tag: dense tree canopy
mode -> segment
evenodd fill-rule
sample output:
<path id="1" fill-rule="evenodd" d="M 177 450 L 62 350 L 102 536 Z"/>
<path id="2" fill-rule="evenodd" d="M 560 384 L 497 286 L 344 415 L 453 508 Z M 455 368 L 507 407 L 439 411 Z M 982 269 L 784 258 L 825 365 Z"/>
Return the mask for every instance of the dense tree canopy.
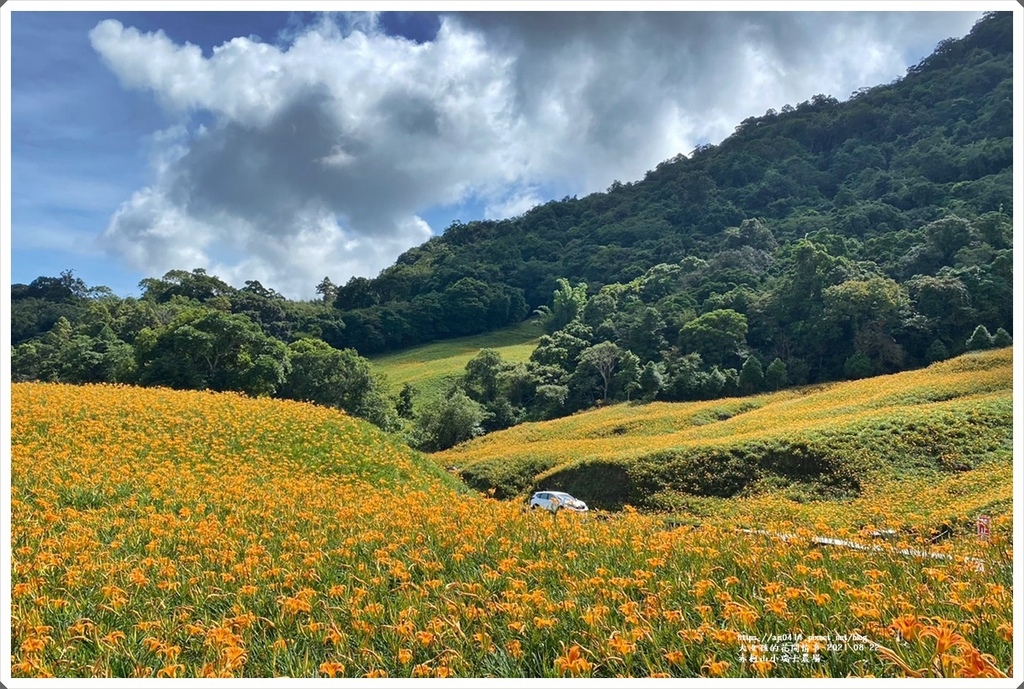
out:
<path id="1" fill-rule="evenodd" d="M 283 343 L 267 336 L 248 318 L 211 309 L 195 308 L 182 310 L 168 325 L 155 329 L 144 329 L 137 338 L 135 348 L 138 371 L 138 382 L 144 385 L 160 385 L 181 389 L 209 389 L 217 391 L 235 390 L 255 395 L 271 395 L 284 380 L 286 368 L 286 350 Z"/>
<path id="2" fill-rule="evenodd" d="M 321 340 L 312 338 L 303 338 L 290 344 L 287 349 L 288 373 L 277 393 L 282 397 L 336 407 L 368 420 L 385 429 L 392 429 L 397 425 L 392 407 L 385 394 L 386 384 L 373 373 L 368 362 L 353 350 L 337 350 Z"/>

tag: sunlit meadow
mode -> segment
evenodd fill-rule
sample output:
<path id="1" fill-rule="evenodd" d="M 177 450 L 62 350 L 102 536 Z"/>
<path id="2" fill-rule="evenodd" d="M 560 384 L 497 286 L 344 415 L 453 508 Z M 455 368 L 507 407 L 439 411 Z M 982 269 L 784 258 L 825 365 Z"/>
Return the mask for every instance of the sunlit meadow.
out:
<path id="1" fill-rule="evenodd" d="M 517 325 L 477 335 L 443 340 L 398 351 L 371 357 L 370 362 L 375 370 L 385 375 L 392 392 L 397 393 L 405 383 L 415 387 L 414 406 L 418 409 L 438 395 L 442 389 L 446 379 L 458 377 L 465 373 L 466 364 L 484 349 L 494 349 L 506 362 L 523 362 L 528 361 L 543 332 L 542 324 L 535 319 Z"/>
<path id="2" fill-rule="evenodd" d="M 899 554 L 896 543 L 872 552 L 813 545 L 813 524 L 770 524 L 794 535 L 789 539 L 739 533 L 723 522 L 678 527 L 634 510 L 583 515 L 528 512 L 521 502 L 489 499 L 467 491 L 433 462 L 344 414 L 309 405 L 220 394 L 120 387 L 14 384 L 12 388 L 12 675 L 17 676 L 183 677 L 276 676 L 336 677 L 561 676 L 999 676 L 1012 671 L 1011 551 L 1004 538 L 968 550 L 946 545 L 945 559 Z"/>

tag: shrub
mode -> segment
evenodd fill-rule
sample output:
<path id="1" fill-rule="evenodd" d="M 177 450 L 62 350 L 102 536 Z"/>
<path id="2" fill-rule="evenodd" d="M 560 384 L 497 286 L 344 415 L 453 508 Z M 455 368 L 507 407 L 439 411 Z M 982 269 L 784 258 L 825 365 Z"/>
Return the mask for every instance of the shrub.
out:
<path id="1" fill-rule="evenodd" d="M 468 397 L 464 392 L 458 390 L 449 395 L 440 395 L 434 401 L 423 408 L 416 420 L 415 432 L 418 438 L 417 445 L 420 449 L 433 452 L 443 450 L 482 434 L 481 424 L 486 416 L 482 406 Z"/>
<path id="2" fill-rule="evenodd" d="M 975 351 L 993 348 L 993 339 L 987 328 L 983 325 L 978 325 L 971 336 L 966 343 L 966 349 L 969 351 Z"/>
<path id="3" fill-rule="evenodd" d="M 941 340 L 936 339 L 929 347 L 926 353 L 927 360 L 932 363 L 944 360 L 949 358 L 949 353 L 947 348 Z"/>

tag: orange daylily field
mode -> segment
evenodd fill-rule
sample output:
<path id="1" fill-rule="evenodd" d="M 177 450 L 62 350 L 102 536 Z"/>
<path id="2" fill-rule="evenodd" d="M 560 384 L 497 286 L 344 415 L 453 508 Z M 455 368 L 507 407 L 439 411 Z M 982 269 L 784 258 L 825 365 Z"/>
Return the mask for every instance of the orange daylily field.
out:
<path id="1" fill-rule="evenodd" d="M 467 490 L 435 462 L 343 413 L 300 403 L 219 394 L 125 387 L 12 384 L 12 672 L 13 676 L 183 677 L 412 677 L 703 676 L 746 677 L 934 676 L 993 677 L 1012 673 L 1012 554 L 1007 513 L 994 516 L 991 541 L 955 537 L 933 548 L 937 558 L 898 553 L 902 541 L 866 551 L 814 544 L 811 537 L 842 522 L 842 508 L 820 524 L 791 518 L 813 515 L 813 504 L 757 527 L 792 534 L 790 539 L 738 532 L 725 517 L 682 526 L 633 509 L 585 514 L 529 512 L 522 501 L 498 501 Z"/>

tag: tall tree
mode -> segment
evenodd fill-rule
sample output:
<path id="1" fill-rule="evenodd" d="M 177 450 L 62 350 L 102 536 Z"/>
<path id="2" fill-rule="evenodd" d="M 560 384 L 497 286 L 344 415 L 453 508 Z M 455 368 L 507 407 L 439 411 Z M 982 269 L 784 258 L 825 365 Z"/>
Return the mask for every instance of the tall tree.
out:
<path id="1" fill-rule="evenodd" d="M 720 309 L 703 314 L 684 325 L 680 333 L 680 346 L 685 351 L 698 353 L 704 361 L 711 365 L 724 363 L 736 357 L 745 343 L 745 338 L 748 328 L 746 316 L 731 309 Z"/>
<path id="2" fill-rule="evenodd" d="M 368 361 L 351 349 L 337 350 L 321 340 L 310 338 L 304 338 L 290 344 L 287 349 L 289 368 L 286 378 L 278 392 L 279 396 L 339 408 L 351 414 L 365 419 L 386 430 L 396 429 L 393 408 L 385 393 L 387 383 L 373 372 Z"/>
<path id="3" fill-rule="evenodd" d="M 331 281 L 329 277 L 325 276 L 316 287 L 316 293 L 321 295 L 322 301 L 327 304 L 333 304 L 336 298 L 338 291 L 338 287 Z"/>
<path id="4" fill-rule="evenodd" d="M 168 325 L 155 329 L 143 329 L 135 341 L 140 383 L 146 385 L 163 385 L 180 389 L 209 389 L 219 391 L 235 390 L 254 395 L 272 395 L 285 378 L 286 366 L 286 347 L 282 342 L 268 337 L 247 317 L 205 308 L 189 308 L 177 315 Z"/>
<path id="5" fill-rule="evenodd" d="M 748 393 L 757 392 L 764 386 L 764 372 L 760 361 L 754 356 L 750 356 L 745 360 L 740 373 L 739 384 L 742 391 Z"/>
<path id="6" fill-rule="evenodd" d="M 442 394 L 424 406 L 416 420 L 417 446 L 421 449 L 430 452 L 443 450 L 470 439 L 482 433 L 481 423 L 486 416 L 482 406 L 470 398 L 462 390 L 455 390 L 449 393 Z"/>
<path id="7" fill-rule="evenodd" d="M 966 343 L 966 350 L 973 351 L 988 349 L 993 346 L 993 337 L 984 325 L 978 325 Z"/>
<path id="8" fill-rule="evenodd" d="M 771 389 L 777 391 L 786 385 L 787 381 L 787 368 L 784 362 L 779 358 L 775 358 L 769 365 L 765 371 L 764 379 L 767 386 Z"/>
<path id="9" fill-rule="evenodd" d="M 904 350 L 894 337 L 908 314 L 910 302 L 905 288 L 889 278 L 874 276 L 866 279 L 845 281 L 825 289 L 823 295 L 826 318 L 844 329 L 846 353 L 861 352 L 867 360 L 869 369 L 877 373 L 897 371 L 903 366 Z M 861 361 L 858 356 L 856 371 L 861 372 Z"/>
<path id="10" fill-rule="evenodd" d="M 600 374 L 603 384 L 603 391 L 602 400 L 607 401 L 613 374 L 619 365 L 626 351 L 611 342 L 604 341 L 583 351 L 580 356 L 580 363 L 591 366 Z"/>
<path id="11" fill-rule="evenodd" d="M 573 285 L 564 277 L 557 280 L 558 288 L 554 293 L 550 315 L 547 325 L 548 332 L 553 332 L 559 330 L 579 316 L 583 311 L 587 302 L 587 286 L 584 282 Z"/>
<path id="12" fill-rule="evenodd" d="M 499 376 L 507 367 L 499 352 L 493 349 L 483 349 L 465 366 L 464 382 L 468 392 L 473 398 L 482 403 L 493 402 L 499 393 Z"/>

